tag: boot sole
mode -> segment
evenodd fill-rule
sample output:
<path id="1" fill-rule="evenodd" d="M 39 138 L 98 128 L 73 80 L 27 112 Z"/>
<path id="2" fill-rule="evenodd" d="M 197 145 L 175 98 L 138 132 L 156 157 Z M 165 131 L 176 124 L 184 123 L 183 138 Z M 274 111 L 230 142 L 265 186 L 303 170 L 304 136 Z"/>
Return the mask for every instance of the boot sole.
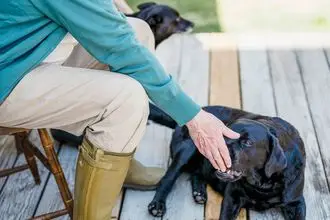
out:
<path id="1" fill-rule="evenodd" d="M 137 190 L 142 191 L 152 191 L 157 189 L 158 185 L 146 186 L 142 185 L 130 184 L 124 184 L 123 187 L 127 189 Z"/>

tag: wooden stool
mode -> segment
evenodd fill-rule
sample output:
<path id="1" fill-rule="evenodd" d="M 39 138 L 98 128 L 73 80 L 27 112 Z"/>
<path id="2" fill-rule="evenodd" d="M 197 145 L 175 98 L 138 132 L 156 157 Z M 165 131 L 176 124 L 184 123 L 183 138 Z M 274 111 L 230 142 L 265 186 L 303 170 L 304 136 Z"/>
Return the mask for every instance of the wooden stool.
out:
<path id="1" fill-rule="evenodd" d="M 22 152 L 26 158 L 27 164 L 3 170 L 0 171 L 0 178 L 28 169 L 30 170 L 34 178 L 35 183 L 38 184 L 41 182 L 35 157 L 37 157 L 49 171 L 53 174 L 60 192 L 63 201 L 65 206 L 65 209 L 45 214 L 31 218 L 32 220 L 41 219 L 50 219 L 58 217 L 64 215 L 68 214 L 72 220 L 73 212 L 73 202 L 72 195 L 69 189 L 68 184 L 65 177 L 57 156 L 53 143 L 46 129 L 38 129 L 39 136 L 44 150 L 45 154 L 44 154 L 28 140 L 29 129 L 13 128 L 8 128 L 0 127 L 0 135 L 15 135 L 15 141 L 18 152 Z"/>

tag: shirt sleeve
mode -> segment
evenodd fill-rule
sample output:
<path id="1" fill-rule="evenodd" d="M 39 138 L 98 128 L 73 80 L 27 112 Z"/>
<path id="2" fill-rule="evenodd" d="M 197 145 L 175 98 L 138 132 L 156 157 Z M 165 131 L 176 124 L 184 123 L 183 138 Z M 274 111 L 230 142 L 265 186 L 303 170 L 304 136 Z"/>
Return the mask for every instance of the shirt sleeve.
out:
<path id="1" fill-rule="evenodd" d="M 201 109 L 191 98 L 184 93 L 180 87 L 171 76 L 167 74 L 155 56 L 146 48 L 139 43 L 136 38 L 133 29 L 128 23 L 125 16 L 116 9 L 111 0 L 30 0 L 39 10 L 53 21 L 68 30 L 88 52 L 101 62 L 109 65 L 112 71 L 127 75 L 140 82 L 146 91 L 150 99 L 159 107 L 173 118 L 179 125 L 183 125 L 194 117 Z"/>

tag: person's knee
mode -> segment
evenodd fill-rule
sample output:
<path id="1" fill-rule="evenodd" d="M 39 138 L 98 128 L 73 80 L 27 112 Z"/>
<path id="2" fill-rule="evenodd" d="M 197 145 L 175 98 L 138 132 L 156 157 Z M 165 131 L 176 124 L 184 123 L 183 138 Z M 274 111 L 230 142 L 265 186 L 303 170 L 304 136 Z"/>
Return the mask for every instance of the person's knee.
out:
<path id="1" fill-rule="evenodd" d="M 111 121 L 118 121 L 113 124 L 117 124 L 117 128 L 113 127 L 111 128 L 112 132 L 111 133 L 119 138 L 113 141 L 107 150 L 113 152 L 133 152 L 138 145 L 142 138 L 146 128 L 149 111 L 149 104 L 148 97 L 144 89 L 138 81 L 130 79 L 126 82 L 125 91 L 126 89 L 125 99 L 119 108 L 114 111 L 116 111 L 115 115 L 111 116 L 112 118 L 117 117 Z M 124 132 L 126 134 L 120 134 Z"/>
<path id="2" fill-rule="evenodd" d="M 132 111 L 140 111 L 146 113 L 147 116 L 149 112 L 149 104 L 148 97 L 145 90 L 139 82 L 133 79 L 129 79 L 126 85 L 126 89 L 128 90 L 130 94 L 128 95 L 130 96 L 126 102 L 125 103 L 127 108 Z"/>
<path id="3" fill-rule="evenodd" d="M 114 98 L 109 102 L 101 112 L 97 121 L 88 126 L 89 127 L 86 132 L 87 139 L 92 143 L 107 152 L 125 153 L 132 152 L 138 145 L 145 131 L 149 112 L 149 107 L 147 94 L 139 82 L 128 77 L 120 76 L 121 80 L 120 81 L 123 85 L 120 90 L 116 93 Z"/>
<path id="4" fill-rule="evenodd" d="M 134 30 L 136 34 L 137 39 L 146 47 L 150 50 L 153 51 L 155 50 L 155 40 L 154 35 L 148 23 L 141 19 L 128 17 L 128 21 Z"/>
<path id="5" fill-rule="evenodd" d="M 108 115 L 111 113 L 118 112 L 122 118 L 129 115 L 133 112 L 137 113 L 139 112 L 148 111 L 148 97 L 145 90 L 139 82 L 131 77 L 115 73 L 107 74 L 92 81 L 95 85 L 95 91 L 91 91 L 93 95 L 89 95 L 91 99 L 97 97 L 96 101 L 99 105 L 101 111 L 105 111 L 104 115 Z"/>

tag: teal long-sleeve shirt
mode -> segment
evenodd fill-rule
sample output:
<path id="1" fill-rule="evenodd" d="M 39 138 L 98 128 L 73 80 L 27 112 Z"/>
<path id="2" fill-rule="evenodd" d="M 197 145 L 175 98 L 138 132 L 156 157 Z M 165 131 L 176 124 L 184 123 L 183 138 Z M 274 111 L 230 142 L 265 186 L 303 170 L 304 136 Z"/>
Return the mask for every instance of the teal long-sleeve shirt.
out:
<path id="1" fill-rule="evenodd" d="M 194 117 L 200 111 L 200 106 L 184 93 L 178 84 L 174 81 L 170 75 L 166 74 L 162 66 L 150 51 L 138 42 L 131 27 L 122 13 L 118 12 L 111 0 L 0 0 L 0 104 L 6 98 L 21 79 L 44 60 L 56 47 L 69 31 L 86 50 L 101 62 L 109 65 L 112 71 L 127 75 L 140 82 L 153 102 L 172 117 L 179 125 L 183 125 Z"/>

